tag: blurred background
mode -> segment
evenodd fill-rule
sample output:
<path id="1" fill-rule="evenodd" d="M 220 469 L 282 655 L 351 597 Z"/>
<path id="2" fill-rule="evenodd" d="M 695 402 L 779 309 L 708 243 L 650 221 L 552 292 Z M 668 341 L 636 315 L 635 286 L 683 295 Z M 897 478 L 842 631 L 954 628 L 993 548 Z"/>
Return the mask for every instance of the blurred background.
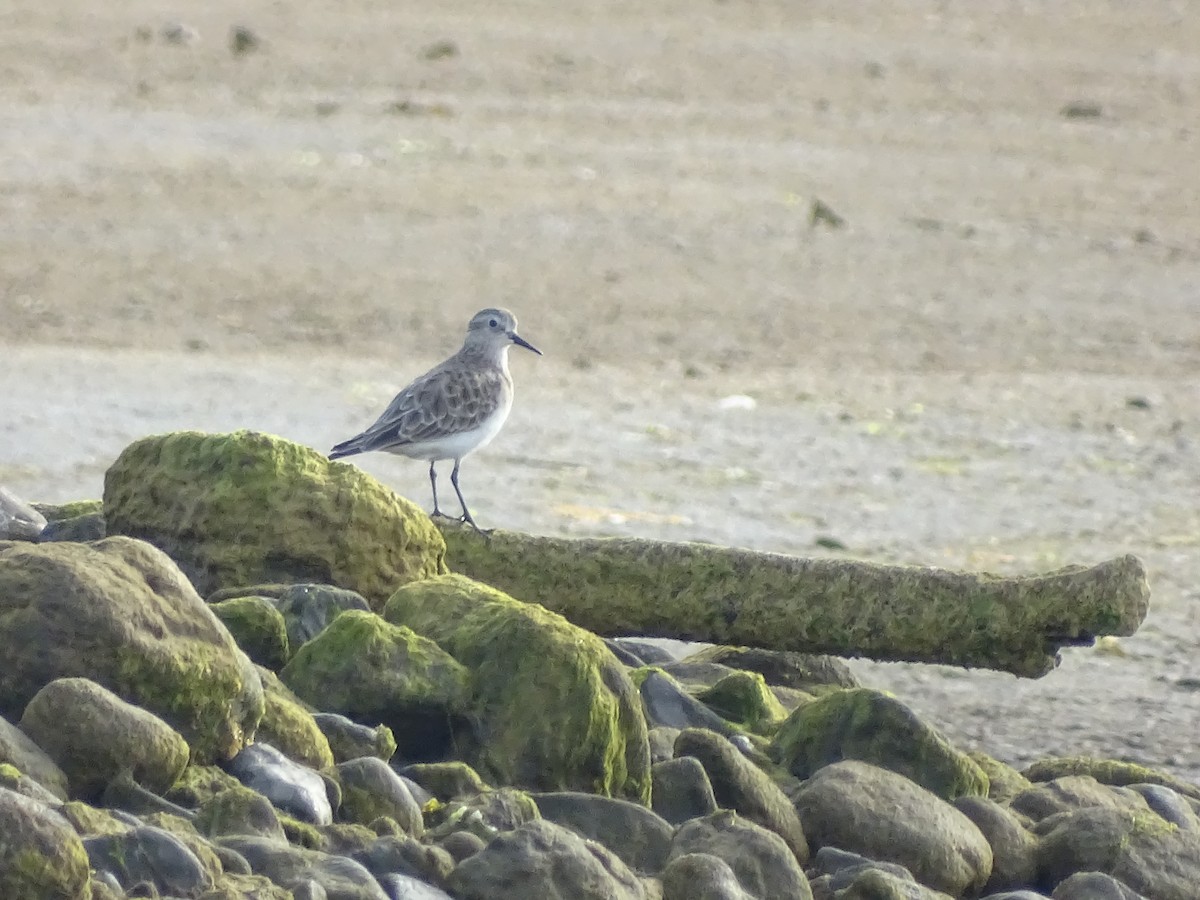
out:
<path id="1" fill-rule="evenodd" d="M 542 0 L 269 4 L 11 0 L 0 8 L 0 481 L 29 500 L 98 497 L 108 463 L 135 437 L 175 428 L 260 428 L 325 449 L 369 424 L 401 385 L 457 348 L 469 316 L 484 305 L 510 306 L 543 359 L 513 351 L 517 406 L 500 439 L 463 465 L 463 490 L 483 527 L 714 541 L 771 550 L 1023 573 L 1135 551 L 1153 569 L 1154 613 L 1137 638 L 1070 653 L 1061 670 L 1037 683 L 929 667 L 859 666 L 941 721 L 955 738 L 1017 763 L 1039 752 L 1096 750 L 1200 775 L 1200 751 L 1188 737 L 1200 715 L 1200 677 L 1193 662 L 1200 629 L 1200 177 L 1200 22 L 1185 2 L 861 3 L 734 0 L 585 3 Z M 424 465 L 376 455 L 355 462 L 428 507 Z"/>

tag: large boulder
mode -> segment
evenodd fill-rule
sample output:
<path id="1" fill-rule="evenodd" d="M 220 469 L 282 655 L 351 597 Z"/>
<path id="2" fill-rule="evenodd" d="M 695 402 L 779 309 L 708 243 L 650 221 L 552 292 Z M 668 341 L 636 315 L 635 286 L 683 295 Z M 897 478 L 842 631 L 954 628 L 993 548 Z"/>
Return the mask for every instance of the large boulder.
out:
<path id="1" fill-rule="evenodd" d="M 577 792 L 551 792 L 532 795 L 543 818 L 572 829 L 587 838 L 602 844 L 617 855 L 630 868 L 643 874 L 656 874 L 663 868 L 672 839 L 672 828 L 664 819 L 645 807 L 628 801 Z"/>
<path id="2" fill-rule="evenodd" d="M 637 693 L 625 671 L 601 639 L 535 604 L 525 604 L 499 591 L 462 576 L 448 575 L 403 586 L 388 602 L 383 617 L 429 637 L 473 672 L 471 711 L 478 728 L 465 750 L 464 758 L 488 780 L 548 791 L 576 790 L 649 802 L 651 778 L 647 729 Z"/>
<path id="3" fill-rule="evenodd" d="M 126 702 L 99 684 L 84 678 L 64 678 L 53 681 L 38 692 L 26 707 L 19 726 L 52 756 L 68 777 L 72 795 L 87 799 L 97 799 L 109 784 L 127 771 L 135 782 L 156 793 L 168 791 L 182 773 L 189 759 L 189 749 L 183 738 L 172 728 L 153 714 Z"/>
<path id="4" fill-rule="evenodd" d="M 829 846 L 848 850 L 874 860 L 896 863 L 908 869 L 921 883 L 954 896 L 976 892 L 988 881 L 993 865 L 992 851 L 985 837 L 970 819 L 934 794 L 894 772 L 856 761 L 843 761 L 822 768 L 798 789 L 794 798 L 809 844 L 817 848 Z"/>
<path id="5" fill-rule="evenodd" d="M 253 737 L 264 710 L 262 686 L 252 664 L 173 562 L 150 544 L 125 537 L 114 537 L 92 544 L 56 543 L 13 547 L 0 552 L 0 654 L 6 663 L 0 668 L 0 713 L 16 718 L 40 689 L 57 678 L 82 677 L 99 683 L 126 701 L 156 714 L 184 736 L 196 761 L 231 758 Z"/>
<path id="6" fill-rule="evenodd" d="M 645 892 L 639 880 L 617 857 L 601 845 L 585 840 L 570 830 L 546 821 L 533 821 L 496 838 L 486 848 L 461 862 L 450 874 L 448 884 L 451 894 L 463 900 L 643 900 Z"/>
<path id="7" fill-rule="evenodd" d="M 722 859 L 730 866 L 742 888 L 754 897 L 787 898 L 794 900 L 811 900 L 812 894 L 806 877 L 792 850 L 780 836 L 728 810 L 720 810 L 706 817 L 689 821 L 675 831 L 670 852 L 670 859 L 692 854 L 708 854 Z"/>
<path id="8" fill-rule="evenodd" d="M 382 723 L 392 730 L 404 759 L 435 759 L 448 744 L 452 722 L 466 712 L 470 686 L 470 672 L 431 640 L 368 611 L 350 609 L 340 615 L 316 637 L 302 645 L 280 674 L 281 680 L 304 701 L 324 711 L 340 713 L 364 724 Z"/>
<path id="9" fill-rule="evenodd" d="M 847 759 L 859 760 L 899 773 L 948 801 L 962 795 L 988 795 L 988 780 L 982 769 L 966 754 L 958 750 L 936 729 L 917 716 L 909 707 L 887 694 L 866 688 L 835 691 L 796 709 L 780 727 L 772 747 L 773 757 L 799 778 L 805 779 L 825 765 Z"/>
<path id="10" fill-rule="evenodd" d="M 0 897 L 27 900 L 87 900 L 91 895 L 88 858 L 80 838 L 66 819 L 36 801 L 0 787 L 0 888 Z"/>
<path id="11" fill-rule="evenodd" d="M 333 462 L 310 448 L 262 433 L 244 431 L 228 434 L 181 432 L 144 438 L 126 448 L 105 475 L 104 507 L 109 533 L 143 538 L 167 551 L 205 596 L 222 587 L 277 582 L 326 582 L 357 591 L 373 603 L 382 603 L 400 584 L 444 572 L 445 542 L 429 517 L 418 506 L 398 496 L 355 466 Z"/>
<path id="12" fill-rule="evenodd" d="M 755 896 L 744 890 L 731 867 L 721 858 L 705 853 L 688 853 L 674 857 L 662 873 L 663 900 L 756 900 Z"/>
<path id="13" fill-rule="evenodd" d="M 1142 812 L 1112 807 L 1096 806 L 1053 815 L 1039 823 L 1038 831 L 1042 836 L 1037 853 L 1040 886 L 1050 888 L 1078 872 L 1099 872 L 1110 875 L 1137 892 L 1155 900 L 1188 900 L 1195 897 L 1200 880 L 1200 832 L 1180 828 L 1150 811 Z"/>

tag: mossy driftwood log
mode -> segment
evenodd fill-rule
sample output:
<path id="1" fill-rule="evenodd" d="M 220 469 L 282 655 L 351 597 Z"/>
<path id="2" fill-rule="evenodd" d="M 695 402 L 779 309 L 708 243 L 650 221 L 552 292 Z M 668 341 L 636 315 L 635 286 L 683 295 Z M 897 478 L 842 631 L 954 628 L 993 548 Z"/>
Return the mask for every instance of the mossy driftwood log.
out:
<path id="1" fill-rule="evenodd" d="M 1038 677 L 1055 668 L 1058 647 L 1090 643 L 1096 636 L 1134 634 L 1148 611 L 1149 591 L 1142 562 L 1134 556 L 1115 558 L 1091 567 L 1071 567 L 1041 575 L 1010 577 L 832 559 L 808 559 L 707 545 L 620 539 L 564 539 L 501 531 L 484 535 L 458 525 L 445 525 L 448 567 L 561 614 L 576 624 L 603 636 L 639 635 L 808 652 L 997 669 L 1026 677 Z"/>

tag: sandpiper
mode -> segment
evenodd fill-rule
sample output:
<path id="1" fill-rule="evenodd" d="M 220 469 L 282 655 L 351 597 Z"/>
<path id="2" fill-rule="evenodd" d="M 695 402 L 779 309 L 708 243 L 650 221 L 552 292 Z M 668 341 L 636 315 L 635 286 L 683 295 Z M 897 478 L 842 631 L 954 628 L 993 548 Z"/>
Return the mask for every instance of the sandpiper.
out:
<path id="1" fill-rule="evenodd" d="M 507 309 L 489 308 L 476 313 L 470 321 L 463 346 L 458 352 L 405 387 L 370 428 L 331 449 L 330 460 L 371 451 L 383 451 L 428 461 L 434 504 L 433 515 L 449 518 L 438 506 L 436 462 L 453 458 L 454 465 L 450 478 L 463 512 L 460 520 L 479 530 L 464 501 L 457 479 L 462 458 L 493 440 L 505 422 L 513 403 L 513 382 L 508 368 L 507 353 L 513 343 L 542 356 L 541 352 L 517 334 L 517 318 Z"/>

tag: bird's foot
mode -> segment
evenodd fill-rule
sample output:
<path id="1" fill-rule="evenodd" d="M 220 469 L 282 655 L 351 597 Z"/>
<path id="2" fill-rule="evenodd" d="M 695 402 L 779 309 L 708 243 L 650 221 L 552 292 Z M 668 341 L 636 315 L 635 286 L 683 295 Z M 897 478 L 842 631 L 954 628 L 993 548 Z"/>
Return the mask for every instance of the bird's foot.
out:
<path id="1" fill-rule="evenodd" d="M 469 514 L 465 514 L 456 521 L 469 526 L 482 536 L 487 537 L 491 535 L 491 530 L 484 530 L 480 528 Z"/>
<path id="2" fill-rule="evenodd" d="M 436 508 L 431 514 L 431 518 L 438 519 L 443 519 L 463 525 L 469 526 L 482 536 L 486 537 L 490 536 L 492 530 L 485 530 L 480 528 L 469 514 L 465 514 L 458 516 L 453 516 Z"/>

